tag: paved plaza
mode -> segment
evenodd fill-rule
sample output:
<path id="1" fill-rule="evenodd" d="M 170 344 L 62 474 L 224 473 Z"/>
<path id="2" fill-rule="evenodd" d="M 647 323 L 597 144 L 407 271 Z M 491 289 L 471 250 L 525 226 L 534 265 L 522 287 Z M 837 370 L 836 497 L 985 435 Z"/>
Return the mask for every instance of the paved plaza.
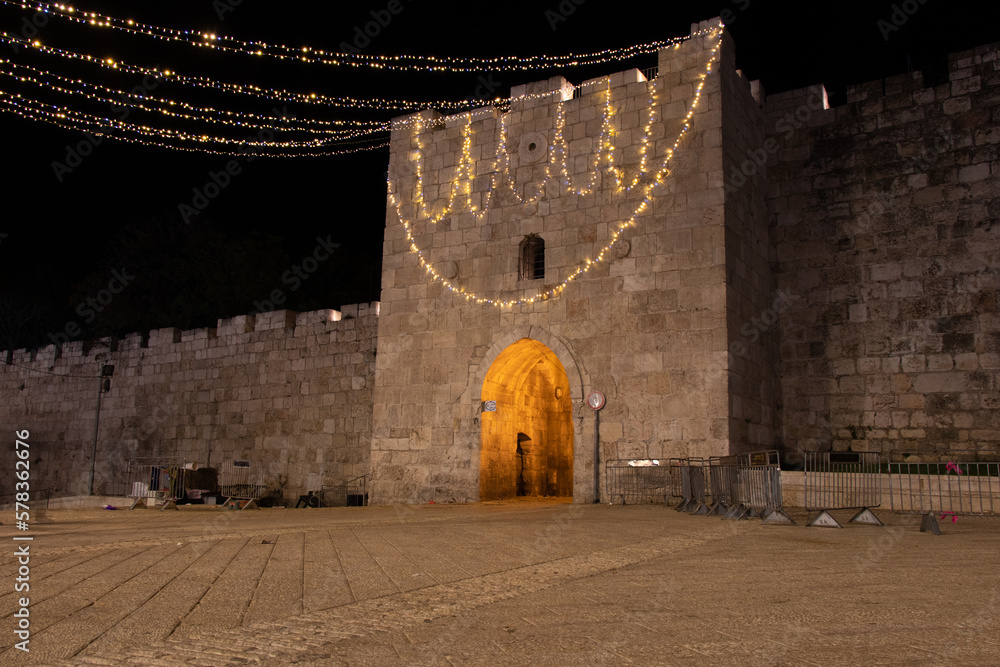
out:
<path id="1" fill-rule="evenodd" d="M 965 516 L 942 524 L 942 536 L 919 533 L 913 518 L 879 511 L 887 527 L 850 525 L 842 530 L 804 527 L 805 514 L 793 513 L 797 526 L 762 526 L 759 521 L 729 522 L 713 517 L 691 516 L 660 506 L 575 505 L 538 499 L 465 505 L 243 511 L 191 506 L 175 511 L 52 510 L 30 532 L 30 654 L 15 649 L 16 576 L 15 531 L 6 517 L 0 531 L 4 584 L 0 592 L 0 665 L 21 665 L 654 665 L 992 665 L 1000 662 L 1000 523 Z"/>

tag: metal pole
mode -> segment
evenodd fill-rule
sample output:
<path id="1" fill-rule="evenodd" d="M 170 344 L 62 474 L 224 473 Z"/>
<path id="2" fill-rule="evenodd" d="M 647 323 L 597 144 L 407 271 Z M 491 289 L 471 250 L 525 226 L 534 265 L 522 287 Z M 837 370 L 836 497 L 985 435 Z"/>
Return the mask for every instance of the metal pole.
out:
<path id="1" fill-rule="evenodd" d="M 91 468 L 89 478 L 89 495 L 94 495 L 94 482 L 96 463 L 96 458 L 98 439 L 99 421 L 101 402 L 101 395 L 103 391 L 104 378 L 103 373 L 98 375 L 98 390 L 95 417 L 95 424 L 93 442 Z"/>
<path id="2" fill-rule="evenodd" d="M 599 438 L 599 418 L 600 410 L 594 410 L 595 418 L 594 443 L 594 504 L 600 503 L 599 482 L 599 463 L 600 459 Z"/>

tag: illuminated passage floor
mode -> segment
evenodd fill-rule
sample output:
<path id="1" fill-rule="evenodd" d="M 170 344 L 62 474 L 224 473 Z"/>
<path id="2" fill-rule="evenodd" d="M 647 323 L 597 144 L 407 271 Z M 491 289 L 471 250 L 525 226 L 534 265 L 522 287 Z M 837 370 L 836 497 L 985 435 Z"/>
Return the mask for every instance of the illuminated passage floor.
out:
<path id="1" fill-rule="evenodd" d="M 851 525 L 842 530 L 803 527 L 804 514 L 794 514 L 798 526 L 771 526 L 681 514 L 660 506 L 573 505 L 533 499 L 485 504 L 228 512 L 220 508 L 185 508 L 178 512 L 58 510 L 32 529 L 30 655 L 13 649 L 15 559 L 10 521 L 1 516 L 3 586 L 0 590 L 0 665 L 93 665 L 511 665 L 672 664 L 699 665 L 979 665 L 1000 663 L 1000 522 L 967 518 L 942 523 L 943 536 L 920 534 L 911 518 L 879 512 L 887 527 Z"/>

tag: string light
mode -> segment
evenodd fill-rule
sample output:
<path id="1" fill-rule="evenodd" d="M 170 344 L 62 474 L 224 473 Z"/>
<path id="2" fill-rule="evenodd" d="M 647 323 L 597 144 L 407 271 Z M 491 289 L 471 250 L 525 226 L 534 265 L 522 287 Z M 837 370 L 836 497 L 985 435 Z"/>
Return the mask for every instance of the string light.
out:
<path id="1" fill-rule="evenodd" d="M 185 102 L 158 98 L 152 95 L 124 91 L 97 84 L 90 84 L 82 80 L 66 78 L 54 73 L 0 58 L 0 74 L 28 83 L 64 94 L 84 97 L 93 101 L 155 113 L 181 119 L 253 129 L 265 128 L 319 134 L 329 137 L 352 138 L 376 132 L 387 132 L 390 127 L 388 121 L 293 119 L 234 111 L 222 111 L 209 107 L 196 107 Z M 88 92 L 44 81 L 23 71 L 32 71 L 61 82 L 106 93 Z M 2 64 L 14 70 L 22 70 L 20 74 L 4 70 Z M 172 111 L 170 107 L 179 107 L 193 112 Z M 337 129 L 344 125 L 354 125 L 354 129 Z M 212 113 L 223 117 L 212 117 Z M 317 124 L 322 127 L 310 127 Z"/>
<path id="2" fill-rule="evenodd" d="M 249 147 L 258 155 L 281 157 L 342 154 L 385 147 L 382 135 L 391 128 L 424 127 L 440 122 L 417 118 L 392 121 L 285 118 L 195 105 L 140 92 L 128 92 L 70 77 L 0 58 L 0 75 L 63 94 L 182 120 L 252 130 L 319 135 L 317 139 L 282 141 L 226 138 L 203 132 L 191 133 L 94 115 L 0 91 L 4 98 L 3 111 L 72 129 L 88 129 L 119 140 L 147 145 L 228 155 L 246 155 Z M 206 77 L 185 76 L 169 69 L 151 68 L 51 47 L 40 42 L 0 32 L 0 42 L 24 46 L 41 52 L 126 73 L 148 76 L 168 82 L 278 101 L 357 109 L 398 111 L 420 109 L 429 106 L 450 110 L 482 104 L 481 100 L 419 102 L 396 99 L 339 97 L 221 82 Z M 471 125 L 470 119 L 463 135 L 463 153 L 444 213 L 429 215 L 435 224 L 453 210 L 462 177 L 467 179 L 469 208 L 479 220 L 488 214 L 499 176 L 507 176 L 507 184 L 519 199 L 510 170 L 510 159 L 503 128 L 488 192 L 481 207 L 472 204 Z M 612 108 L 609 89 L 606 100 L 605 115 L 589 185 L 573 190 L 567 167 L 568 148 L 562 133 L 564 121 L 560 102 L 557 138 L 550 151 L 557 149 L 565 190 L 582 195 L 592 192 L 600 163 L 606 159 L 616 176 L 610 121 Z M 0 4 L 43 11 L 98 27 L 128 26 L 127 31 L 162 30 L 153 26 L 77 10 L 70 6 L 41 3 L 33 5 L 0 0 Z M 554 91 L 494 101 L 495 107 L 502 111 L 515 101 L 537 99 L 562 92 Z M 440 59 L 449 63 L 497 63 L 517 60 L 509 58 L 487 59 Z M 551 62 L 607 55 L 615 50 L 593 54 L 551 57 Z M 545 180 L 530 201 L 538 201 L 552 177 L 547 161 Z M 712 32 L 707 29 L 660 44 L 674 44 L 675 48 L 691 37 Z M 200 38 L 212 42 L 229 39 L 215 34 L 196 33 Z M 288 48 L 252 42 L 258 55 L 268 48 Z M 428 216 L 419 178 L 421 213 Z M 395 56 L 388 59 L 421 60 L 421 56 Z M 170 39 L 178 38 L 184 31 L 172 31 Z M 348 144 L 368 144 L 343 150 Z M 176 142 L 194 143 L 196 147 L 180 145 Z M 646 129 L 653 124 L 652 110 Z M 467 120 L 479 111 L 470 111 Z M 502 175 L 497 169 L 503 160 Z M 212 144 L 222 149 L 207 148 Z M 238 152 L 228 147 L 239 146 Z"/>
<path id="3" fill-rule="evenodd" d="M 639 150 L 640 154 L 640 163 L 638 172 L 630 184 L 626 189 L 630 191 L 638 185 L 644 176 L 648 175 L 648 147 L 650 142 L 651 130 L 656 117 L 656 85 L 655 80 L 650 83 L 650 97 L 647 121 L 641 141 Z M 621 187 L 620 179 L 617 186 Z"/>
<path id="4" fill-rule="evenodd" d="M 24 67 L 42 75 L 83 88 L 88 92 L 47 83 L 24 74 L 18 76 L 19 80 L 47 86 L 64 94 L 82 95 L 91 99 L 118 105 L 118 101 L 91 91 L 123 95 L 126 106 L 181 119 L 253 129 L 268 128 L 324 135 L 325 141 L 312 142 L 313 146 L 384 132 L 388 127 L 386 121 L 330 121 L 307 119 L 291 123 L 286 120 L 239 112 L 218 110 L 212 107 L 202 107 L 149 95 L 130 93 L 76 79 L 70 79 L 39 69 L 6 61 L 11 67 Z M 175 83 L 265 98 L 271 101 L 315 104 L 343 108 L 389 110 L 412 110 L 430 105 L 446 110 L 482 104 L 480 100 L 421 102 L 390 99 L 362 99 L 301 93 L 214 81 L 205 77 L 185 76 L 171 70 L 137 66 L 110 58 L 99 58 L 43 45 L 37 40 L 31 42 L 6 33 L 0 33 L 0 41 L 28 46 L 45 53 L 92 64 L 122 72 L 149 76 Z M 178 135 L 174 131 L 142 127 L 140 132 L 149 136 L 155 134 L 173 141 Z M 371 128 L 363 131 L 353 131 L 336 127 L 348 123 Z M 519 96 L 518 100 L 530 100 L 555 94 L 551 92 Z M 501 110 L 509 105 L 511 100 L 497 100 L 494 105 Z M 488 203 L 477 212 L 477 217 L 484 216 L 489 207 Z M 393 123 L 393 127 L 405 126 L 405 121 Z M 280 148 L 286 148 L 297 144 L 276 144 Z M 533 199 L 540 197 L 544 192 L 544 185 Z M 73 113 L 68 109 L 62 109 L 65 116 Z M 76 11 L 61 5 L 62 11 Z M 307 146 L 309 142 L 300 142 L 298 146 Z M 509 164 L 503 169 L 509 176 Z M 205 143 L 207 139 L 201 138 L 198 143 Z M 322 131 L 316 128 L 333 128 Z"/>
<path id="5" fill-rule="evenodd" d="M 285 60 L 336 66 L 362 67 L 394 71 L 458 72 L 528 71 L 542 69 L 586 66 L 620 61 L 655 52 L 672 45 L 677 45 L 697 35 L 708 34 L 708 30 L 698 31 L 688 36 L 583 54 L 492 57 L 488 58 L 454 57 L 426 55 L 383 55 L 331 52 L 306 46 L 296 47 L 259 41 L 249 41 L 202 31 L 173 29 L 76 9 L 71 6 L 41 2 L 29 3 L 0 0 L 1 4 L 28 10 L 38 10 L 85 26 L 113 29 L 131 34 L 162 40 L 187 43 L 200 48 Z"/>
<path id="6" fill-rule="evenodd" d="M 265 148 L 282 148 L 280 149 L 323 146 L 327 140 L 319 139 L 313 139 L 306 141 L 265 141 L 253 139 L 236 139 L 202 134 L 198 135 L 178 130 L 162 129 L 130 122 L 115 118 L 102 117 L 74 110 L 68 110 L 57 107 L 36 102 L 36 106 L 47 106 L 57 110 L 51 112 L 60 117 L 70 117 L 78 121 L 98 127 L 109 127 L 120 130 L 144 135 L 175 139 L 186 141 L 227 145 L 244 145 Z M 19 95 L 15 97 L 28 102 L 29 100 Z M 5 91 L 0 91 L 0 94 L 11 95 Z"/>
<path id="7" fill-rule="evenodd" d="M 457 100 L 433 100 L 423 101 L 326 95 L 315 93 L 297 93 L 282 89 L 216 81 L 208 77 L 183 75 L 171 69 L 163 69 L 143 66 L 58 48 L 46 45 L 37 40 L 33 41 L 4 32 L 0 32 L 0 42 L 36 50 L 46 54 L 99 66 L 125 73 L 145 76 L 193 87 L 234 94 L 245 95 L 274 102 L 288 102 L 341 108 L 386 111 L 411 111 L 432 108 L 445 110 L 462 109 L 482 105 L 483 100 L 476 98 Z"/>
<path id="8" fill-rule="evenodd" d="M 386 131 L 391 123 L 383 121 L 304 120 L 291 124 L 280 118 L 196 106 L 147 94 L 131 93 L 98 84 L 91 84 L 81 79 L 71 79 L 46 70 L 1 59 L 2 63 L 21 72 L 17 74 L 0 70 L 0 74 L 14 77 L 21 81 L 47 87 L 64 94 L 81 95 L 89 99 L 118 106 L 122 104 L 149 112 L 186 119 L 254 129 L 299 130 L 316 133 L 315 129 L 304 128 L 303 125 L 318 124 L 337 127 L 343 123 L 369 127 L 364 130 L 335 129 L 322 132 L 326 138 L 340 141 Z M 34 47 L 45 52 L 127 72 L 149 76 L 166 77 L 172 82 L 191 83 L 192 77 L 183 77 L 170 70 L 159 70 L 135 66 L 110 59 L 100 59 L 44 46 L 35 42 Z M 98 127 L 110 124 L 126 130 L 131 129 L 148 136 L 156 134 L 168 139 L 185 138 L 207 143 L 218 139 L 207 135 L 184 135 L 168 130 L 159 130 L 146 126 L 137 128 L 107 119 L 103 122 L 95 117 L 90 119 L 86 126 Z M 338 106 L 347 106 L 342 98 L 335 100 L 314 94 L 305 95 L 284 93 L 295 96 L 296 101 L 329 102 Z M 400 129 L 414 124 L 423 128 L 438 122 L 415 118 L 391 121 L 392 129 Z M 498 104 L 500 108 L 508 107 L 512 101 L 527 101 L 553 96 L 561 91 L 551 91 L 546 93 L 525 94 Z M 50 107 L 58 110 L 57 117 L 66 118 L 78 114 L 71 109 L 59 108 L 35 100 L 35 112 L 26 116 L 38 120 L 38 107 Z M 85 90 L 78 90 L 44 81 L 25 73 L 25 70 L 71 85 L 79 86 Z M 420 103 L 402 101 L 370 100 L 375 107 L 381 103 L 415 105 Z M 309 142 L 287 143 L 272 144 L 271 147 L 309 146 Z M 173 111 L 169 107 L 179 107 L 195 113 Z M 232 151 L 204 151 L 216 154 L 232 154 Z M 246 143 L 218 138 L 221 143 Z M 488 208 L 488 203 L 482 212 L 477 212 L 477 217 L 483 216 Z M 595 84 L 591 82 L 580 85 L 578 90 Z M 466 118 L 480 112 L 475 110 L 466 113 Z M 17 113 L 17 105 L 5 111 Z M 151 141 L 151 145 L 172 145 Z M 0 38 L 9 40 L 10 36 L 3 33 Z M 331 154 L 312 151 L 310 155 Z M 86 90 L 105 92 L 103 96 Z M 24 104 L 28 98 L 17 96 Z M 314 141 L 311 145 L 320 145 L 323 141 Z M 509 175 L 509 161 L 504 170 Z M 231 86 L 223 90 L 236 92 Z M 349 151 L 337 151 L 333 154 L 342 154 Z M 118 95 L 117 100 L 106 95 Z M 212 118 L 213 113 L 224 117 Z M 51 121 L 51 117 L 42 119 Z"/>
<path id="9" fill-rule="evenodd" d="M 451 188 L 447 204 L 441 213 L 433 215 L 428 212 L 423 195 L 424 184 L 420 160 L 416 163 L 416 177 L 417 181 L 415 199 L 420 217 L 429 217 L 431 223 L 435 224 L 451 213 L 455 198 L 459 193 L 463 173 L 468 178 L 472 178 L 471 137 L 471 116 L 467 116 L 467 121 L 463 128 L 463 140 L 462 153 Z M 418 144 L 420 151 L 424 148 Z"/>
<path id="10" fill-rule="evenodd" d="M 500 132 L 491 177 L 490 185 L 484 196 L 484 203 L 481 209 L 472 208 L 477 220 L 481 220 L 487 215 L 497 189 L 497 179 L 502 178 L 515 199 L 522 204 L 533 204 L 545 194 L 547 185 L 553 179 L 550 167 L 555 147 L 559 146 L 561 171 L 567 192 L 583 195 L 590 194 L 596 182 L 597 170 L 605 151 L 610 147 L 610 117 L 612 112 L 610 96 L 610 77 L 603 80 L 608 86 L 604 118 L 590 183 L 587 187 L 573 191 L 568 173 L 565 157 L 567 152 L 562 131 L 564 124 L 563 105 L 562 101 L 557 103 L 557 113 L 556 132 L 553 143 L 548 149 L 549 159 L 546 163 L 544 179 L 533 196 L 526 200 L 518 192 L 514 178 L 510 170 L 510 154 L 507 148 L 507 114 L 500 116 Z M 531 97 L 560 95 L 563 91 L 558 90 L 535 95 Z M 581 90 L 588 86 L 601 85 L 599 81 L 582 84 L 574 90 Z M 523 98 L 513 98 L 513 102 Z"/>
<path id="11" fill-rule="evenodd" d="M 0 90 L 0 102 L 3 106 L 2 111 L 15 114 L 30 120 L 50 123 L 69 130 L 90 132 L 96 135 L 142 145 L 220 155 L 240 156 L 257 155 L 272 157 L 313 157 L 342 155 L 383 148 L 388 145 L 387 141 L 355 148 L 320 151 L 316 149 L 328 147 L 321 139 L 308 142 L 272 142 L 251 138 L 241 140 L 216 138 L 205 135 L 194 135 L 157 129 L 61 108 L 39 102 L 23 96 Z M 178 146 L 166 142 L 123 136 L 112 131 L 129 131 L 146 136 L 158 136 L 162 138 L 205 143 L 216 141 L 228 145 L 242 147 L 230 150 L 219 150 Z M 307 152 L 273 153 L 264 150 L 300 148 L 312 149 Z M 248 147 L 255 147 L 261 150 L 248 150 Z"/>
<path id="12" fill-rule="evenodd" d="M 420 265 L 434 281 L 439 282 L 456 296 L 473 303 L 504 308 L 544 301 L 559 296 L 570 283 L 589 272 L 593 267 L 605 260 L 614 245 L 628 228 L 636 226 L 638 218 L 649 210 L 654 200 L 654 192 L 669 172 L 669 165 L 685 136 L 690 130 L 693 116 L 699 104 L 707 77 L 711 74 L 718 55 L 723 27 L 711 29 L 710 34 L 720 34 L 720 39 L 712 50 L 705 71 L 701 76 L 687 113 L 681 121 L 682 127 L 671 147 L 666 150 L 663 161 L 655 172 L 649 172 L 646 151 L 654 119 L 655 87 L 652 93 L 644 140 L 642 144 L 639 175 L 626 190 L 630 191 L 640 183 L 642 176 L 652 173 L 652 181 L 645 185 L 642 199 L 627 218 L 619 222 L 606 243 L 593 258 L 587 257 L 569 271 L 569 275 L 557 285 L 530 296 L 512 299 L 493 299 L 468 291 L 464 287 L 454 284 L 440 274 L 425 256 L 425 252 L 416 243 L 411 222 L 403 215 L 401 202 L 394 194 L 391 180 L 387 181 L 388 198 L 391 206 L 395 208 L 406 235 L 411 251 L 416 254 Z M 493 161 L 496 167 L 505 141 L 505 124 L 501 118 L 497 160 Z M 610 118 L 610 89 L 606 107 L 606 115 Z M 560 122 L 558 118 L 562 108 L 557 106 L 557 129 Z M 595 171 L 600 163 L 599 157 L 595 161 Z M 609 151 L 612 155 L 614 150 L 609 141 Z M 491 181 L 491 189 L 496 185 L 494 177 Z M 599 154 L 604 147 L 602 142 L 598 149 Z M 561 139 L 553 144 L 565 142 Z M 581 195 L 584 189 L 576 192 Z M 622 190 L 619 183 L 618 191 Z"/>

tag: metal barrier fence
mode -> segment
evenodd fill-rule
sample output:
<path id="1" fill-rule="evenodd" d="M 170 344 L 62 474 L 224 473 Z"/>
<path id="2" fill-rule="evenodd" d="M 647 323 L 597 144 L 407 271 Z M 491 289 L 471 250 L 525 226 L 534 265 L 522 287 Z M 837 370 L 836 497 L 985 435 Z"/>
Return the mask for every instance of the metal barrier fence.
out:
<path id="1" fill-rule="evenodd" d="M 685 485 L 683 481 L 685 474 L 682 469 L 687 466 L 687 459 L 677 458 L 670 458 L 668 462 L 670 493 L 671 497 L 677 499 L 677 510 L 680 511 L 680 506 L 688 504 L 693 500 L 690 497 L 690 482 Z"/>
<path id="2" fill-rule="evenodd" d="M 712 515 L 725 515 L 733 508 L 739 505 L 739 456 L 726 456 L 724 457 L 710 457 L 709 462 L 709 487 L 712 500 L 708 513 Z"/>
<path id="3" fill-rule="evenodd" d="M 893 453 L 888 464 L 891 508 L 894 512 L 923 515 L 920 531 L 941 535 L 936 516 L 943 518 L 961 516 L 996 516 L 1000 510 L 1000 461 L 962 461 L 961 458 L 976 458 L 973 452 L 950 452 L 915 454 Z"/>
<path id="4" fill-rule="evenodd" d="M 256 501 L 266 493 L 263 468 L 259 462 L 247 460 L 234 460 L 230 459 L 223 462 L 220 468 L 218 480 L 221 495 L 226 498 L 225 505 L 229 507 L 239 506 L 239 509 L 257 508 Z"/>
<path id="5" fill-rule="evenodd" d="M 762 517 L 764 525 L 777 523 L 790 524 L 795 523 L 784 511 L 783 506 L 780 473 L 780 460 L 778 452 L 774 450 L 767 450 L 738 455 L 738 465 L 739 505 L 727 514 L 726 518 Z"/>
<path id="6" fill-rule="evenodd" d="M 706 500 L 706 489 L 704 469 L 705 461 L 700 458 L 689 458 L 685 459 L 670 459 L 670 470 L 679 476 L 680 482 L 680 494 L 681 500 L 675 510 L 688 512 L 692 514 L 708 514 L 708 507 Z"/>
<path id="7" fill-rule="evenodd" d="M 152 461 L 145 459 L 134 459 L 129 461 L 126 469 L 124 487 L 124 496 L 134 499 L 131 509 L 147 506 L 147 499 L 151 498 L 164 509 L 177 509 L 174 501 L 184 496 L 185 482 L 185 469 L 183 464 L 174 462 Z"/>
<path id="8" fill-rule="evenodd" d="M 610 499 L 619 498 L 619 504 L 645 504 L 661 502 L 667 505 L 670 492 L 670 466 L 662 465 L 659 459 L 613 459 L 606 462 L 606 489 Z"/>
<path id="9" fill-rule="evenodd" d="M 671 495 L 680 499 L 676 510 L 693 514 L 722 515 L 727 519 L 762 518 L 764 523 L 795 523 L 784 511 L 782 500 L 779 453 L 773 450 L 721 457 L 711 457 L 707 462 L 700 458 L 674 458 L 669 460 Z"/>
<path id="10" fill-rule="evenodd" d="M 881 505 L 881 469 L 880 454 L 873 452 L 813 452 L 804 452 L 804 484 L 805 506 L 807 511 L 819 511 L 818 515 L 807 522 L 807 526 L 842 527 L 828 511 L 839 509 L 859 509 L 850 522 L 874 525 L 884 525 L 870 509 Z"/>
<path id="11" fill-rule="evenodd" d="M 319 493 L 320 506 L 329 507 L 368 506 L 367 485 L 368 475 L 361 475 L 343 483 L 327 487 L 322 487 Z"/>

